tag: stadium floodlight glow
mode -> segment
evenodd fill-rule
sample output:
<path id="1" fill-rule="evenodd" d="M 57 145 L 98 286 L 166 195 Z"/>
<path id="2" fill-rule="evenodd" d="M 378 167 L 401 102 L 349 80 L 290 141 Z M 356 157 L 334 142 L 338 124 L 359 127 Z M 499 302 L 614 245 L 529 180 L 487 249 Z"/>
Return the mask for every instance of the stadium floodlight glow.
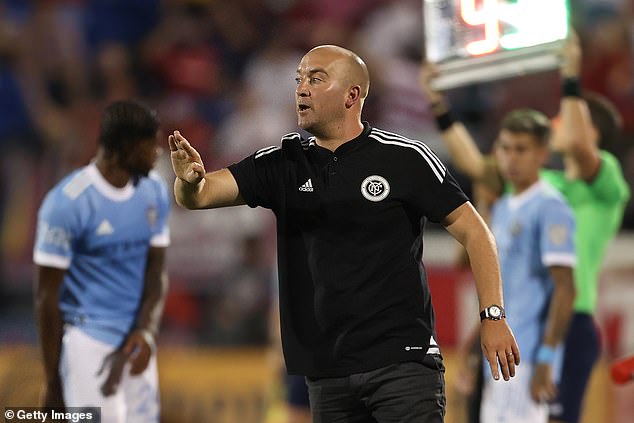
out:
<path id="1" fill-rule="evenodd" d="M 477 82 L 483 82 L 552 69 L 559 65 L 557 52 L 568 33 L 568 4 L 566 0 L 423 0 L 424 31 L 427 59 L 438 64 L 442 75 L 433 82 L 437 89 L 446 89 Z"/>

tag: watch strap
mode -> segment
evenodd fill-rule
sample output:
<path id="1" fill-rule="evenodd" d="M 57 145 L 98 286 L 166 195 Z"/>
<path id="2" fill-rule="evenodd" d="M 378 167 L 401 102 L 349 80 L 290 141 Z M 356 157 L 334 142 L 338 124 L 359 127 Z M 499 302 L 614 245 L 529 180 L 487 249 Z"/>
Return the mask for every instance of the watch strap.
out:
<path id="1" fill-rule="evenodd" d="M 481 321 L 486 320 L 484 319 L 493 320 L 500 320 L 506 317 L 504 308 L 501 306 L 494 304 L 484 308 L 480 313 L 480 317 Z M 491 313 L 491 309 L 493 309 L 495 308 L 499 309 L 499 315 L 495 315 Z"/>

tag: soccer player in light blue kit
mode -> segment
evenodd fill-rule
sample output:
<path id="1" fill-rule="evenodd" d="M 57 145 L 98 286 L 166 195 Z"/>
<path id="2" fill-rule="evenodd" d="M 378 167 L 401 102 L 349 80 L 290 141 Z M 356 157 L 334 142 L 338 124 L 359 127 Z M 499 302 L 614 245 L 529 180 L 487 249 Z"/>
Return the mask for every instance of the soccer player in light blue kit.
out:
<path id="1" fill-rule="evenodd" d="M 42 402 L 44 406 L 67 407 L 101 407 L 102 422 L 159 422 L 158 380 L 155 353 L 155 342 L 167 289 L 165 250 L 169 243 L 168 217 L 170 202 L 165 184 L 152 169 L 159 154 L 159 121 L 154 111 L 135 101 L 119 101 L 108 106 L 103 115 L 99 138 L 100 146 L 94 162 L 69 174 L 47 194 L 39 211 L 36 241 L 34 249 L 36 310 L 46 378 Z"/>
<path id="2" fill-rule="evenodd" d="M 485 382 L 481 407 L 481 421 L 493 421 L 511 423 L 546 423 L 548 419 L 548 402 L 554 398 L 560 369 L 557 363 L 567 326 L 571 316 L 575 292 L 573 274 L 576 257 L 574 247 L 575 222 L 572 211 L 560 194 L 539 179 L 539 170 L 548 158 L 548 142 L 550 134 L 550 122 L 546 116 L 533 110 L 517 110 L 508 114 L 503 121 L 495 148 L 495 152 L 500 171 L 512 190 L 500 198 L 492 208 L 491 227 L 497 241 L 502 275 L 506 314 L 524 358 L 516 371 L 516 377 L 503 386 L 492 379 Z"/>

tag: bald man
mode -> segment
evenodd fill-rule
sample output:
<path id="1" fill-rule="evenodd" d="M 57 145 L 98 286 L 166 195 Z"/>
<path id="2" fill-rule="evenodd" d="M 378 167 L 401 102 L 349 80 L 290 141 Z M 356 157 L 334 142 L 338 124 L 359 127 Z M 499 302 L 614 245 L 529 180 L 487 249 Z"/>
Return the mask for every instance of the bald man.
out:
<path id="1" fill-rule="evenodd" d="M 424 221 L 440 222 L 467 250 L 477 286 L 482 322 L 482 345 L 494 378 L 507 380 L 514 375 L 520 356 L 514 337 L 505 320 L 499 267 L 494 238 L 443 163 L 424 143 L 373 127 L 360 119 L 370 83 L 366 65 L 355 53 L 337 46 L 325 45 L 309 50 L 297 67 L 296 109 L 299 127 L 313 135 L 305 139 L 298 132 L 283 136 L 279 145 L 267 147 L 224 169 L 207 173 L 199 154 L 177 130 L 168 139 L 175 175 L 174 192 L 178 204 L 191 210 L 241 205 L 270 208 L 277 217 L 280 319 L 284 356 L 289 373 L 307 376 L 313 422 L 442 422 L 445 414 L 444 368 L 434 326 L 434 316 L 422 256 Z"/>

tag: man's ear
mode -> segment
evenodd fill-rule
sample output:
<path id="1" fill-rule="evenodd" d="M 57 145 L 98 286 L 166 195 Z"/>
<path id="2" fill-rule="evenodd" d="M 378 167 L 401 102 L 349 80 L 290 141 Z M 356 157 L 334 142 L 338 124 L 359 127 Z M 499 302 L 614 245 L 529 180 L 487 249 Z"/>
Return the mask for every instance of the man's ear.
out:
<path id="1" fill-rule="evenodd" d="M 349 89 L 347 97 L 345 103 L 346 108 L 350 108 L 360 100 L 360 86 L 356 85 Z"/>

